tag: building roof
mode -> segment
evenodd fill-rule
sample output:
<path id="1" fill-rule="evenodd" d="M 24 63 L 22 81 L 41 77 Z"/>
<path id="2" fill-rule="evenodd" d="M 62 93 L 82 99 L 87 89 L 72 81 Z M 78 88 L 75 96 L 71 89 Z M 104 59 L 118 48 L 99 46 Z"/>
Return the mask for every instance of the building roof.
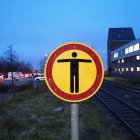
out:
<path id="1" fill-rule="evenodd" d="M 126 28 L 109 28 L 109 34 L 111 41 L 130 41 L 135 40 L 135 36 L 132 28 L 130 27 Z"/>

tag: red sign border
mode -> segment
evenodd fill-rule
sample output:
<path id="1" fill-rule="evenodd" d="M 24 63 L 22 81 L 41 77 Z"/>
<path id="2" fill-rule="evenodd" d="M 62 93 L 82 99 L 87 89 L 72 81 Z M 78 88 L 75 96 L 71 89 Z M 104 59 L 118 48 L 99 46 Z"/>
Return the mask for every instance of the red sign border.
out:
<path id="1" fill-rule="evenodd" d="M 88 99 L 94 95 L 97 92 L 101 85 L 103 80 L 104 75 L 104 71 L 102 62 L 98 54 L 90 47 L 84 44 L 77 42 L 69 42 L 71 43 L 63 44 L 54 50 L 48 58 L 45 65 L 44 71 L 45 79 L 46 83 L 51 91 L 59 98 L 65 101 L 72 102 L 80 102 Z M 52 70 L 53 64 L 57 57 L 62 53 L 69 50 L 78 50 L 82 51 L 86 53 L 92 58 L 95 63 L 97 71 L 97 72 L 96 76 L 95 81 L 91 87 L 86 91 L 80 94 L 68 94 L 64 92 L 60 89 L 58 88 L 53 79 L 52 72 Z"/>

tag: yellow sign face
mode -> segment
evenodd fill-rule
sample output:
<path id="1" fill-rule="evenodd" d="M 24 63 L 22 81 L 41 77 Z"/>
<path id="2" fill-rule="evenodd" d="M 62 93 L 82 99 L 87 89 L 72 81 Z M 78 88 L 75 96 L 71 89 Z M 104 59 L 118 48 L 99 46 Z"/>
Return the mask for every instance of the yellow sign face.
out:
<path id="1" fill-rule="evenodd" d="M 98 54 L 90 47 L 84 44 L 76 42 L 69 42 L 71 43 L 64 44 L 62 45 L 52 52 L 47 61 L 45 65 L 44 73 L 45 77 L 45 80 L 49 88 L 52 92 L 55 95 L 59 98 L 66 101 L 73 102 L 80 102 L 88 99 L 94 95 L 97 92 L 101 85 L 103 80 L 104 72 L 103 65 L 101 60 Z"/>
<path id="2" fill-rule="evenodd" d="M 52 75 L 56 85 L 64 92 L 67 94 L 76 94 L 80 94 L 84 92 L 91 87 L 95 80 L 96 76 L 96 66 L 94 61 L 93 61 L 90 63 L 83 62 L 79 62 L 79 69 L 78 67 L 79 75 L 79 89 L 78 93 L 75 92 L 75 89 L 73 93 L 70 92 L 70 81 L 71 83 L 70 77 L 71 73 L 70 64 L 69 62 L 64 62 L 60 63 L 56 62 L 59 60 L 70 59 L 75 59 L 79 60 L 84 58 L 86 60 L 92 60 L 92 58 L 86 53 L 82 51 L 78 50 L 68 50 L 59 55 L 55 61 L 54 62 L 52 69 Z M 77 53 L 77 57 L 75 58 L 72 57 L 72 53 L 74 52 Z M 76 77 L 74 75 L 74 83 Z M 74 85 L 74 90 L 75 88 L 75 83 Z"/>

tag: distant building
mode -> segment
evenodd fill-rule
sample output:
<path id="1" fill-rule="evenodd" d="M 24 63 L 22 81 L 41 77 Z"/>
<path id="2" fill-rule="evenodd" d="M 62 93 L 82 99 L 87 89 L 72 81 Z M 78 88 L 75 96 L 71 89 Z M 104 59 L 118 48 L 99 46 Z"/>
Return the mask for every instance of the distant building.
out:
<path id="1" fill-rule="evenodd" d="M 131 79 L 135 78 L 139 79 L 140 77 L 140 39 L 135 39 L 135 36 L 133 32 L 132 28 L 111 28 L 109 29 L 108 38 L 108 49 L 107 47 L 108 53 L 108 73 L 113 76 L 117 76 L 127 78 L 131 78 Z"/>

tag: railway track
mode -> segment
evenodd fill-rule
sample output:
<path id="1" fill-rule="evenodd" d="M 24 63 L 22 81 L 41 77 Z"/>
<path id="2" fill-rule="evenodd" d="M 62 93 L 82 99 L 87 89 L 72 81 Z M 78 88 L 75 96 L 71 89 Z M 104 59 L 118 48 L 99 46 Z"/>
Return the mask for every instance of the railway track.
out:
<path id="1" fill-rule="evenodd" d="M 133 92 L 133 94 L 140 95 L 140 89 L 138 88 L 134 88 L 133 86 L 133 88 L 129 86 L 129 87 L 125 85 L 123 85 L 110 81 L 104 80 L 104 84 L 110 85 L 120 88 L 125 89 L 125 90 Z"/>
<path id="2" fill-rule="evenodd" d="M 115 118 L 116 118 L 120 121 L 123 126 L 124 124 L 124 127 L 128 129 L 134 137 L 134 140 L 137 139 L 139 140 L 140 138 L 140 110 L 134 106 L 131 105 L 125 101 L 111 94 L 107 91 L 106 90 L 101 88 L 101 90 L 100 88 L 101 94 L 96 94 L 95 96 L 98 100 L 101 103 L 109 110 L 111 114 L 115 116 Z"/>
<path id="3" fill-rule="evenodd" d="M 132 105 L 133 106 L 134 106 L 140 110 L 140 95 L 139 91 L 132 89 L 127 87 L 126 89 L 126 87 L 121 85 L 121 86 L 117 84 L 113 83 L 113 84 L 110 82 L 103 82 L 102 87 L 103 88 L 107 90 L 105 91 L 107 91 L 111 94 L 112 94 L 117 97 L 118 97 L 123 100 L 127 102 L 127 103 Z"/>

